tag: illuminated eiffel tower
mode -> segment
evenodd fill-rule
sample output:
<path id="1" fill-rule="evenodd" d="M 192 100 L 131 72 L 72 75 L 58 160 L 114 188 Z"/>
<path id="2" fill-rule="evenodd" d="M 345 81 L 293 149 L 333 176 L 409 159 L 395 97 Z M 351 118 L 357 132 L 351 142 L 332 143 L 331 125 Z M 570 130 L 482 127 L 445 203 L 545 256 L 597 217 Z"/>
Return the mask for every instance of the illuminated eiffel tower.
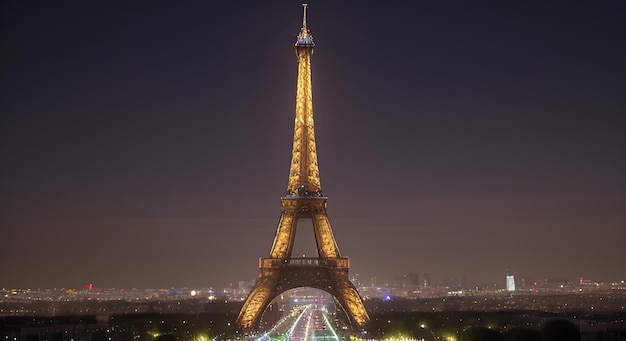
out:
<path id="1" fill-rule="evenodd" d="M 310 63 L 315 44 L 306 23 L 306 3 L 304 7 L 303 24 L 295 45 L 298 62 L 298 72 L 294 134 L 291 164 L 287 192 L 281 199 L 282 213 L 269 257 L 260 259 L 259 263 L 260 273 L 255 285 L 244 304 L 237 321 L 244 329 L 256 328 L 264 311 L 273 299 L 288 290 L 300 287 L 310 287 L 322 290 L 334 296 L 342 307 L 353 324 L 361 328 L 369 319 L 361 298 L 354 285 L 349 281 L 349 258 L 341 257 L 326 212 L 327 197 L 322 196 L 318 166 L 314 130 Z M 318 257 L 308 257 L 296 258 L 292 257 L 292 252 L 298 219 L 312 219 Z"/>

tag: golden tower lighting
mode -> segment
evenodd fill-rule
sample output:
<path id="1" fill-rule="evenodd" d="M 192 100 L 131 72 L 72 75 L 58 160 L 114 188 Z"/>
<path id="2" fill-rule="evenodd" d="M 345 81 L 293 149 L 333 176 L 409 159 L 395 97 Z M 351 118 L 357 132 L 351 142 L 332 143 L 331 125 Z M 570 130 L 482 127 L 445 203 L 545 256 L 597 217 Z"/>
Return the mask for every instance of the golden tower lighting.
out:
<path id="1" fill-rule="evenodd" d="M 311 57 L 315 44 L 306 22 L 306 4 L 303 4 L 304 10 L 302 27 L 295 44 L 298 67 L 295 119 L 292 157 L 286 196 L 281 198 L 282 212 L 269 257 L 260 258 L 259 265 L 260 272 L 254 288 L 248 296 L 236 321 L 245 329 L 256 328 L 264 311 L 273 299 L 285 291 L 300 287 L 311 287 L 325 291 L 334 296 L 355 326 L 362 327 L 369 319 L 361 298 L 354 285 L 349 280 L 349 258 L 341 256 L 334 237 L 326 211 L 327 197 L 322 195 L 315 140 L 311 80 Z M 292 257 L 292 251 L 295 238 L 296 226 L 299 219 L 312 219 L 318 255 L 314 257 Z"/>

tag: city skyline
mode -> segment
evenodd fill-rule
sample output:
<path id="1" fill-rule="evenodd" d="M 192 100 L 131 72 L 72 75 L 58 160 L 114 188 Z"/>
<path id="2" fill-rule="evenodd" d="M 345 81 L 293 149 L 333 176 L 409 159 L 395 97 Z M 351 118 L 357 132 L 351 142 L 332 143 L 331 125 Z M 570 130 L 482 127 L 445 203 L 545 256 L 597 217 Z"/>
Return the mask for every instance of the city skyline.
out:
<path id="1" fill-rule="evenodd" d="M 626 55 L 624 3 L 517 4 L 448 2 L 442 4 L 349 2 L 309 3 L 308 23 L 316 40 L 312 79 L 320 175 L 335 236 L 343 254 L 351 257 L 351 274 L 390 280 L 404 273 L 430 273 L 436 278 L 467 276 L 476 282 L 504 282 L 507 271 L 519 278 L 589 278 L 601 281 L 626 279 L 623 254 L 626 220 Z M 216 6 L 205 3 L 61 4 L 3 3 L 1 41 L 7 52 L 3 65 L 0 137 L 0 194 L 2 235 L 0 287 L 77 287 L 92 282 L 101 287 L 222 287 L 231 282 L 256 278 L 259 258 L 268 255 L 287 184 L 295 103 L 296 63 L 292 47 L 300 25 L 300 3 L 283 1 L 261 4 L 246 1 Z"/>

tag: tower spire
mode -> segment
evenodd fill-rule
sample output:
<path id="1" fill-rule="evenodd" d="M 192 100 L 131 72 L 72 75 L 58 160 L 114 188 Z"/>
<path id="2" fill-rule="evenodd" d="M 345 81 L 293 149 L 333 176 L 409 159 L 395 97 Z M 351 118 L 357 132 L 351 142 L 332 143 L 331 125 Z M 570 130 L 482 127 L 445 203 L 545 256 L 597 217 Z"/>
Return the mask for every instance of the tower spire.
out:
<path id="1" fill-rule="evenodd" d="M 311 56 L 315 45 L 311 34 L 306 25 L 306 4 L 303 4 L 303 24 L 295 45 L 298 62 L 298 73 L 296 99 L 296 109 L 292 155 L 288 186 L 287 195 L 310 196 L 322 196 L 317 157 L 314 128 L 311 77 Z"/>
<path id="2" fill-rule="evenodd" d="M 306 16 L 306 12 L 307 4 L 303 2 L 303 20 L 302 27 L 295 45 L 297 47 L 301 46 L 308 47 L 312 47 L 316 44 L 314 44 L 312 35 L 311 35 L 309 30 L 307 27 Z"/>

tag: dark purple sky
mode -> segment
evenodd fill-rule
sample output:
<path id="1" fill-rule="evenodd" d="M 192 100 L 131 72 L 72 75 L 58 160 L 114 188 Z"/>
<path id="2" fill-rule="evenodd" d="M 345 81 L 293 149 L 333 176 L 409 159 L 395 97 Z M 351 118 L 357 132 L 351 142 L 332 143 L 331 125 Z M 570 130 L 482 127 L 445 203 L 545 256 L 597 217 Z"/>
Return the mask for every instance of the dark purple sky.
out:
<path id="1" fill-rule="evenodd" d="M 545 278 L 611 280 L 626 279 L 626 19 L 626 4 L 622 1 L 440 1 L 406 2 L 327 1 L 309 3 L 309 25 L 317 44 L 313 60 L 313 91 L 320 170 L 324 192 L 329 198 L 329 215 L 342 255 L 352 258 L 351 272 L 383 282 L 403 273 L 431 273 L 434 282 L 466 276 L 468 281 L 504 283 L 505 271 L 530 280 Z M 0 84 L 0 287 L 80 287 L 89 281 L 98 287 L 220 286 L 258 276 L 257 258 L 269 254 L 281 208 L 279 198 L 286 190 L 291 150 L 297 65 L 293 45 L 301 23 L 300 1 L 177 2 L 159 1 L 56 2 L 4 1 L 0 10 L 2 56 Z"/>

